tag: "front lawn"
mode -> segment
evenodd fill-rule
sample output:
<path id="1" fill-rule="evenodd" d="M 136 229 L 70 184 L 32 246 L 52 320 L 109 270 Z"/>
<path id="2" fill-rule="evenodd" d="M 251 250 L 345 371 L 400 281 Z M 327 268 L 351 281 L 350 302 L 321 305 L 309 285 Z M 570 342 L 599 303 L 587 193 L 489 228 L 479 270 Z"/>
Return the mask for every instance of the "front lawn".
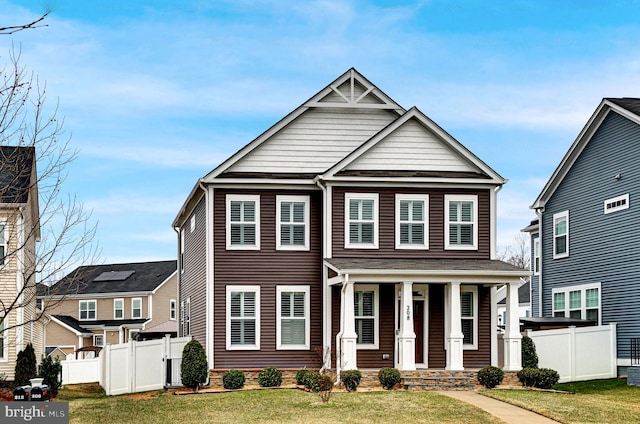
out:
<path id="1" fill-rule="evenodd" d="M 596 380 L 585 382 L 558 384 L 553 388 L 576 393 L 572 394 L 519 390 L 487 390 L 482 394 L 523 407 L 564 423 L 640 423 L 640 387 L 628 386 L 625 379 L 610 379 L 608 380 Z"/>
<path id="2" fill-rule="evenodd" d="M 71 400 L 69 407 L 71 424 L 86 423 L 108 424 L 113 423 L 178 423 L 182 424 L 211 422 L 250 423 L 387 423 L 391 422 L 426 423 L 495 423 L 499 420 L 472 406 L 432 392 L 412 392 L 398 391 L 386 392 L 334 393 L 329 404 L 321 404 L 318 395 L 291 389 L 277 389 L 177 396 L 161 392 L 157 392 L 144 396 L 137 395 Z"/>

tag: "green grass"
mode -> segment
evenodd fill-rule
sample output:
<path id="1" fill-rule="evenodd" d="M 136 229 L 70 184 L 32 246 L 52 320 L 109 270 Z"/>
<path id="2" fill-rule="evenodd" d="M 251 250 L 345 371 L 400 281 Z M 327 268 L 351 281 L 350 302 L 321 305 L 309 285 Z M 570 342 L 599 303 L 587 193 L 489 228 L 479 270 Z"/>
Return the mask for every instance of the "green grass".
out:
<path id="1" fill-rule="evenodd" d="M 156 391 L 149 398 L 139 399 L 123 396 L 96 398 L 83 398 L 70 401 L 70 424 L 97 423 L 103 424 L 118 423 L 178 423 L 183 424 L 209 422 L 256 423 L 386 423 L 390 422 L 425 423 L 495 423 L 499 421 L 488 414 L 470 405 L 430 392 L 407 392 L 403 391 L 347 393 L 334 393 L 329 404 L 322 404 L 317 394 L 291 389 L 244 391 L 225 393 L 176 396 Z"/>
<path id="2" fill-rule="evenodd" d="M 484 394 L 534 411 L 563 423 L 640 423 L 640 387 L 628 386 L 625 379 L 608 379 L 554 385 L 554 389 L 572 392 L 573 394 L 520 390 L 499 390 L 483 391 Z"/>

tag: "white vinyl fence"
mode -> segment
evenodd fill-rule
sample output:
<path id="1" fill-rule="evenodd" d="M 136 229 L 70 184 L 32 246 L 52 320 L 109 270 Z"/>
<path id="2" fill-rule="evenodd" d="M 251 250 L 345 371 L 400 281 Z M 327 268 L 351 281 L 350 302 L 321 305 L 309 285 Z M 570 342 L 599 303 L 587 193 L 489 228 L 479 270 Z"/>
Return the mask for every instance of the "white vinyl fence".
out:
<path id="1" fill-rule="evenodd" d="M 608 325 L 576 328 L 572 327 L 562 329 L 535 331 L 528 330 L 526 333 L 534 342 L 539 360 L 539 368 L 552 368 L 560 374 L 560 382 L 582 381 L 593 379 L 616 378 L 617 372 L 616 323 Z"/>
<path id="2" fill-rule="evenodd" d="M 132 340 L 127 343 L 114 345 L 106 345 L 100 353 L 98 358 L 92 359 L 62 361 L 63 371 L 63 384 L 71 384 L 97 382 L 104 388 L 107 395 L 114 395 L 162 389 L 167 386 L 181 386 L 180 367 L 183 347 L 190 341 L 191 337 L 173 338 L 167 337 L 162 339 L 137 342 Z"/>

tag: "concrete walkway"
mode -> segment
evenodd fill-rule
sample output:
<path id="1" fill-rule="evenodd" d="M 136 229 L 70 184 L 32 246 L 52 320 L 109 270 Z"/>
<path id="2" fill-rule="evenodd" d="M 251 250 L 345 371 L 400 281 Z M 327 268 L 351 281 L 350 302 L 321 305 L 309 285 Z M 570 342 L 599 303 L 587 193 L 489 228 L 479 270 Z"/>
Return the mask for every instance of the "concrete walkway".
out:
<path id="1" fill-rule="evenodd" d="M 491 398 L 482 395 L 474 391 L 441 391 L 437 393 L 471 404 L 508 423 L 515 424 L 552 424 L 558 422 L 528 410 Z"/>

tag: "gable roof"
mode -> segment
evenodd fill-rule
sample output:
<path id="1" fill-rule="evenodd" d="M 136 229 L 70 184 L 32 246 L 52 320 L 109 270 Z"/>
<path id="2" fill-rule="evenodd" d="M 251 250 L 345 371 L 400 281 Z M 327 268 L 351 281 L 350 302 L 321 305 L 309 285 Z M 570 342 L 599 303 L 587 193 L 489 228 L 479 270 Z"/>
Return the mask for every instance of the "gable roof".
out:
<path id="1" fill-rule="evenodd" d="M 521 285 L 518 289 L 518 294 L 519 304 L 526 304 L 531 303 L 531 284 L 529 280 L 527 283 Z M 506 296 L 497 303 L 501 305 L 506 305 Z"/>
<path id="2" fill-rule="evenodd" d="M 35 148 L 23 146 L 0 146 L 0 203 L 26 203 L 29 197 L 35 163 Z"/>
<path id="3" fill-rule="evenodd" d="M 164 261 L 82 266 L 73 271 L 49 288 L 49 294 L 56 295 L 99 294 L 135 292 L 150 292 L 154 290 L 169 278 L 177 269 L 177 262 L 174 260 Z"/>
<path id="4" fill-rule="evenodd" d="M 532 209 L 543 209 L 548 201 L 572 167 L 608 114 L 614 112 L 640 125 L 640 98 L 603 98 L 603 99 L 567 152 L 554 172 L 534 202 L 530 207 Z"/>

